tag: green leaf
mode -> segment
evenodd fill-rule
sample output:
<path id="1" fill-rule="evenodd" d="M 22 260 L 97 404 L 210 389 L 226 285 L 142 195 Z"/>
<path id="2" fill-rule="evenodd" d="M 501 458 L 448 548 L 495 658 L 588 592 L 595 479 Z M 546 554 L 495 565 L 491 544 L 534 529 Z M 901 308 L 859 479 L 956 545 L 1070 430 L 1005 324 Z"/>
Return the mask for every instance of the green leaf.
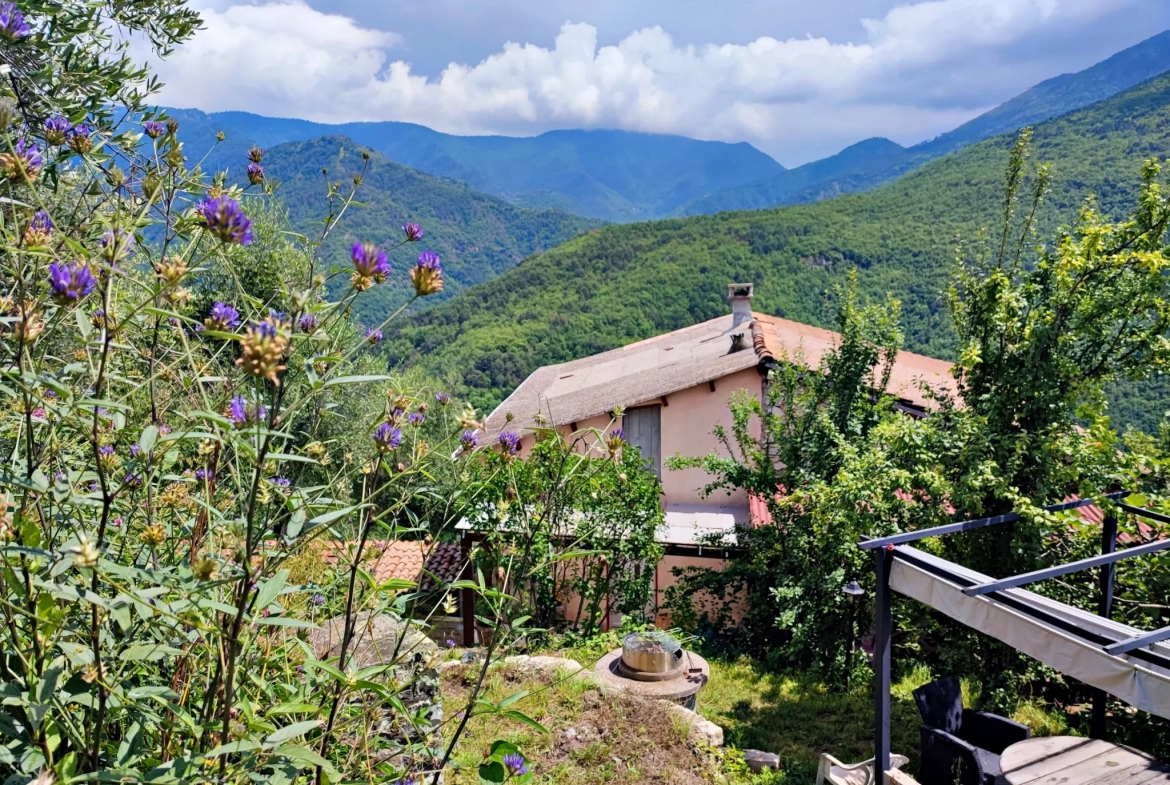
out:
<path id="1" fill-rule="evenodd" d="M 310 629 L 312 630 L 319 629 L 318 625 L 310 621 L 290 617 L 276 616 L 270 616 L 255 619 L 254 624 L 261 625 L 280 626 L 284 627 Z"/>
<path id="2" fill-rule="evenodd" d="M 496 709 L 503 709 L 530 695 L 530 691 L 523 690 L 509 695 L 497 704 Z"/>
<path id="3" fill-rule="evenodd" d="M 368 504 L 357 504 L 341 509 L 328 512 L 310 519 L 309 524 L 312 527 L 326 524 L 369 506 Z"/>
<path id="4" fill-rule="evenodd" d="M 169 655 L 177 655 L 182 653 L 179 649 L 163 644 L 138 644 L 129 647 L 119 654 L 119 660 L 124 661 L 157 661 Z"/>
<path id="5" fill-rule="evenodd" d="M 506 780 L 506 771 L 503 765 L 500 761 L 491 761 L 480 766 L 478 770 L 478 777 L 481 785 L 498 785 Z"/>
<path id="6" fill-rule="evenodd" d="M 489 751 L 489 757 L 499 760 L 505 755 L 512 754 L 520 754 L 519 748 L 514 744 L 505 740 L 496 740 L 491 745 Z"/>
<path id="7" fill-rule="evenodd" d="M 331 379 L 325 382 L 323 386 L 327 387 L 350 384 L 387 381 L 394 377 L 387 375 L 352 375 Z"/>
<path id="8" fill-rule="evenodd" d="M 264 739 L 264 746 L 275 746 L 303 735 L 318 727 L 322 724 L 322 720 L 306 720 L 289 725 L 279 729 Z"/>
<path id="9" fill-rule="evenodd" d="M 331 763 L 316 752 L 301 745 L 291 744 L 284 744 L 273 750 L 273 754 L 282 756 L 296 761 L 300 761 L 315 767 L 320 766 L 331 774 L 336 772 Z"/>
<path id="10" fill-rule="evenodd" d="M 259 588 L 254 605 L 256 611 L 261 611 L 269 607 L 280 594 L 286 585 L 289 574 L 289 569 L 282 569 L 275 574 L 263 584 Z"/>
<path id="11" fill-rule="evenodd" d="M 321 714 L 321 708 L 312 704 L 300 702 L 285 702 L 277 705 L 267 710 L 266 715 L 279 715 L 303 713 L 312 714 Z"/>
<path id="12" fill-rule="evenodd" d="M 152 424 L 145 427 L 140 436 L 138 444 L 142 453 L 148 455 L 152 451 L 158 436 L 158 427 Z"/>
<path id="13" fill-rule="evenodd" d="M 543 725 L 520 711 L 514 710 L 510 710 L 503 713 L 503 716 L 521 722 L 530 726 L 541 733 L 547 734 L 548 730 Z"/>

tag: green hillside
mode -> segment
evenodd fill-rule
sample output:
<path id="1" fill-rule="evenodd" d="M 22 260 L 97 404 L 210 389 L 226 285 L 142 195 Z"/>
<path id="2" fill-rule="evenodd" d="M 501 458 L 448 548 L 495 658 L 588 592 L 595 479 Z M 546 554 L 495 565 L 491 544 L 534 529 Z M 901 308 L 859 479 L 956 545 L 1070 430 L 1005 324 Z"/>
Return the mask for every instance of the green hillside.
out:
<path id="1" fill-rule="evenodd" d="M 812 324 L 825 324 L 825 292 L 857 267 L 863 289 L 875 297 L 891 291 L 902 300 L 906 347 L 945 358 L 953 345 L 942 300 L 957 236 L 973 243 L 981 226 L 993 225 L 1000 205 L 1003 173 L 1012 135 L 991 139 L 941 159 L 877 190 L 794 207 L 606 227 L 587 234 L 525 261 L 511 271 L 403 324 L 387 338 L 391 364 L 412 364 L 456 379 L 478 407 L 490 408 L 536 367 L 596 352 L 727 312 L 724 296 L 728 281 L 754 281 L 757 309 Z M 1054 189 L 1039 221 L 1045 235 L 1071 220 L 1085 197 L 1095 192 L 1104 211 L 1115 213 L 1130 206 L 1143 159 L 1170 154 L 1170 75 L 1164 75 L 1098 104 L 1035 127 L 1034 158 L 1054 164 Z M 1150 423 L 1138 415 L 1167 408 L 1131 390 L 1118 419 Z"/>
<path id="2" fill-rule="evenodd" d="M 389 310 L 407 299 L 409 282 L 402 270 L 423 247 L 433 250 L 442 256 L 447 282 L 445 290 L 436 300 L 451 297 L 471 286 L 493 278 L 530 255 L 552 247 L 602 223 L 551 209 L 525 210 L 451 180 L 440 178 L 395 163 L 373 151 L 357 195 L 357 202 L 328 242 L 324 253 L 330 262 L 346 268 L 349 249 L 355 241 L 371 241 L 387 247 L 402 241 L 401 227 L 407 220 L 421 224 L 426 233 L 423 241 L 392 255 L 391 261 L 398 269 L 388 285 L 376 287 L 358 297 L 356 315 L 365 324 L 382 322 Z M 346 193 L 356 175 L 363 171 L 362 148 L 344 137 L 325 137 L 306 142 L 280 145 L 269 150 L 264 161 L 269 179 L 278 184 L 277 194 L 288 210 L 293 223 L 308 236 L 315 237 L 328 207 L 325 198 L 327 183 L 340 183 Z M 348 280 L 342 275 L 337 282 L 342 285 Z"/>

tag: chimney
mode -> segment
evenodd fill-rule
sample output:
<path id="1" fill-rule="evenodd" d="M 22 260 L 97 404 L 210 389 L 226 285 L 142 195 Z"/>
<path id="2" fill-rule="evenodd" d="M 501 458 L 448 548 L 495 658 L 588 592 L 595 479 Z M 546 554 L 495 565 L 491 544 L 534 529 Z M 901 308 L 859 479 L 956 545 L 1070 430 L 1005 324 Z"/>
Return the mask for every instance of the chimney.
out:
<path id="1" fill-rule="evenodd" d="M 733 283 L 728 285 L 728 299 L 731 303 L 733 320 L 732 327 L 734 328 L 751 321 L 753 317 L 751 306 L 751 302 L 753 295 L 753 283 Z"/>

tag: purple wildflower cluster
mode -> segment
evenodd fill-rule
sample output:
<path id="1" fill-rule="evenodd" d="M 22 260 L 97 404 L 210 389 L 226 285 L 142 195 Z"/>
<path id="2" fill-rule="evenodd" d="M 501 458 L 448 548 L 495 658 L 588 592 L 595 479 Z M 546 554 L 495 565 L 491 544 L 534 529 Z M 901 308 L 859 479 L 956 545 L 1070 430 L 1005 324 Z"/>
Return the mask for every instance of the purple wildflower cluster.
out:
<path id="1" fill-rule="evenodd" d="M 79 124 L 71 127 L 66 134 L 66 142 L 70 149 L 77 153 L 82 154 L 89 152 L 92 148 L 93 144 L 93 130 L 88 126 L 84 124 Z"/>
<path id="2" fill-rule="evenodd" d="M 12 147 L 10 151 L 0 155 L 0 164 L 6 177 L 16 182 L 31 182 L 36 179 L 44 165 L 44 160 L 39 147 L 33 142 L 20 139 Z"/>
<path id="3" fill-rule="evenodd" d="M 209 314 L 204 323 L 208 329 L 224 332 L 230 332 L 239 325 L 241 321 L 239 312 L 233 306 L 220 302 L 215 302 L 212 307 Z"/>
<path id="4" fill-rule="evenodd" d="M 388 422 L 383 422 L 375 431 L 372 437 L 378 449 L 382 451 L 390 451 L 398 448 L 402 441 L 403 435 L 401 430 Z"/>
<path id="5" fill-rule="evenodd" d="M 50 242 L 54 228 L 54 224 L 47 212 L 42 209 L 34 213 L 23 235 L 23 242 L 29 246 L 44 246 Z"/>
<path id="6" fill-rule="evenodd" d="M 407 416 L 407 420 L 411 425 L 416 426 L 422 425 L 425 421 L 425 415 L 420 412 L 413 412 Z"/>
<path id="7" fill-rule="evenodd" d="M 379 329 L 372 329 L 367 332 L 366 337 L 367 342 L 375 345 L 381 343 L 383 339 L 383 332 Z"/>
<path id="8" fill-rule="evenodd" d="M 50 145 L 57 146 L 64 144 L 71 126 L 70 122 L 64 116 L 58 115 L 54 115 L 45 121 L 42 128 L 45 141 Z"/>
<path id="9" fill-rule="evenodd" d="M 503 756 L 502 762 L 509 775 L 515 777 L 519 777 L 527 774 L 529 770 L 525 759 L 520 753 L 508 753 Z"/>
<path id="10" fill-rule="evenodd" d="M 506 451 L 508 455 L 514 456 L 518 453 L 521 439 L 519 435 L 513 432 L 504 431 L 499 434 L 498 439 L 499 445 Z"/>
<path id="11" fill-rule="evenodd" d="M 150 139 L 157 139 L 165 135 L 167 129 L 164 122 L 157 120 L 151 120 L 143 123 L 143 131 Z"/>
<path id="12" fill-rule="evenodd" d="M 450 395 L 444 392 L 437 392 L 434 397 L 437 403 L 441 405 L 447 405 L 450 401 Z"/>
<path id="13" fill-rule="evenodd" d="M 468 429 L 463 431 L 460 441 L 461 446 L 464 451 L 471 451 L 478 445 L 478 438 L 476 432 L 473 430 Z"/>
<path id="14" fill-rule="evenodd" d="M 421 239 L 424 235 L 424 231 L 419 224 L 408 222 L 403 227 L 403 231 L 407 242 L 415 242 Z"/>
<path id="15" fill-rule="evenodd" d="M 69 305 L 74 304 L 92 293 L 96 287 L 97 283 L 87 263 L 81 260 L 71 263 L 52 262 L 49 268 L 49 282 L 54 300 L 62 305 Z"/>
<path id="16" fill-rule="evenodd" d="M 409 273 L 417 296 L 426 296 L 437 293 L 442 290 L 444 284 L 442 267 L 440 257 L 432 251 L 423 251 L 419 256 L 415 267 Z"/>
<path id="17" fill-rule="evenodd" d="M 319 326 L 319 319 L 316 314 L 310 313 L 305 313 L 298 319 L 298 325 L 302 332 L 312 334 Z"/>
<path id="18" fill-rule="evenodd" d="M 390 271 L 390 266 L 386 253 L 377 246 L 371 243 L 355 243 L 351 250 L 351 260 L 355 270 L 355 275 L 380 283 L 384 282 Z"/>
<path id="19" fill-rule="evenodd" d="M 199 223 L 224 244 L 233 244 L 250 245 L 253 240 L 251 230 L 252 223 L 237 201 L 225 195 L 203 200 L 197 208 Z"/>
<path id="20" fill-rule="evenodd" d="M 211 482 L 214 478 L 215 474 L 211 469 L 203 468 L 195 470 L 195 479 L 202 482 Z"/>
<path id="21" fill-rule="evenodd" d="M 267 419 L 267 411 L 265 405 L 248 403 L 242 396 L 235 396 L 230 400 L 228 415 L 234 426 L 241 427 L 252 425 Z"/>
<path id="22" fill-rule="evenodd" d="M 16 41 L 27 37 L 31 31 L 30 27 L 25 21 L 22 13 L 14 2 L 1 2 L 0 7 L 0 37 L 10 41 Z"/>

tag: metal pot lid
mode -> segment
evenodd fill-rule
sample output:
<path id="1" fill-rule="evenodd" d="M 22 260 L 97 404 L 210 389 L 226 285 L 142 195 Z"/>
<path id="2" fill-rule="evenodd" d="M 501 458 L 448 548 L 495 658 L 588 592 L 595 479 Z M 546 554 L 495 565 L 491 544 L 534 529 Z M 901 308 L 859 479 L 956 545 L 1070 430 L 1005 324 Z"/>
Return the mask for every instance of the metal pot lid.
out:
<path id="1" fill-rule="evenodd" d="M 679 641 L 668 633 L 656 631 L 651 631 L 631 633 L 625 636 L 622 641 L 622 646 L 625 651 L 650 654 L 659 653 L 672 653 L 681 649 L 681 645 Z"/>

